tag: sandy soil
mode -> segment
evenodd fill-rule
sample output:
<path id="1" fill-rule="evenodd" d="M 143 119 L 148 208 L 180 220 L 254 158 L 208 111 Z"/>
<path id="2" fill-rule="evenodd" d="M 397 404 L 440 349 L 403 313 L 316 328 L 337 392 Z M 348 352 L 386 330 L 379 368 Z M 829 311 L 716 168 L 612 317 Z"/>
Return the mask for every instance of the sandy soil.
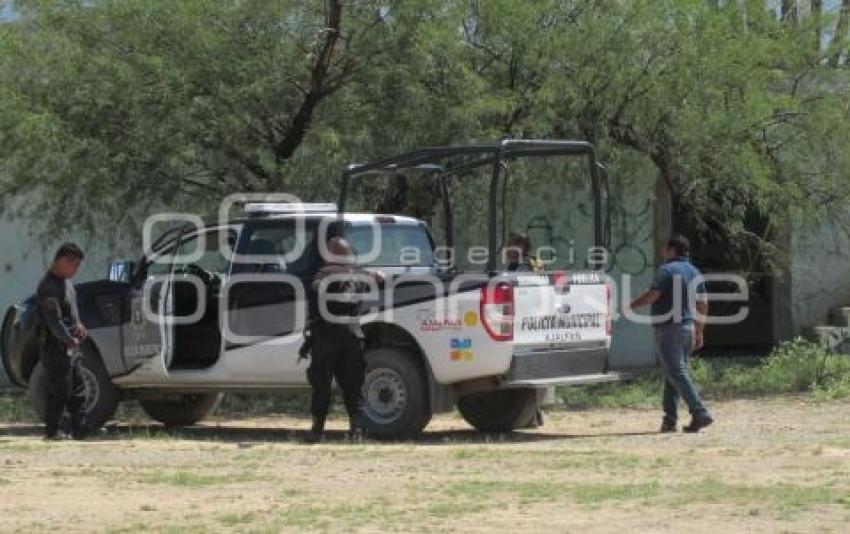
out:
<path id="1" fill-rule="evenodd" d="M 0 532 L 67 531 L 269 532 L 288 531 L 518 531 L 593 532 L 846 531 L 850 516 L 850 403 L 818 404 L 803 396 L 765 400 L 746 400 L 714 404 L 717 425 L 698 435 L 655 433 L 660 418 L 656 411 L 630 410 L 549 413 L 545 427 L 508 436 L 486 436 L 473 431 L 457 416 L 437 416 L 420 440 L 402 443 L 349 443 L 338 429 L 325 444 L 311 446 L 298 443 L 307 426 L 306 420 L 283 416 L 235 420 L 215 419 L 199 427 L 166 434 L 159 426 L 117 425 L 106 438 L 87 442 L 43 443 L 36 426 L 0 424 Z M 342 429 L 344 421 L 334 420 L 332 427 Z"/>

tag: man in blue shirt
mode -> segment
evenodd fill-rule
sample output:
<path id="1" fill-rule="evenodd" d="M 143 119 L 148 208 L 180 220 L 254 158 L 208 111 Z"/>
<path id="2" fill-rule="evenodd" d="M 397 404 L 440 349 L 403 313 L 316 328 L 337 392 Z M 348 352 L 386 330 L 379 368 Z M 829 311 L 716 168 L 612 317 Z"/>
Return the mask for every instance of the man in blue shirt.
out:
<path id="1" fill-rule="evenodd" d="M 665 261 L 653 278 L 651 288 L 633 301 L 630 305 L 632 309 L 651 304 L 651 317 L 655 332 L 657 355 L 665 376 L 662 404 L 664 413 L 661 432 L 672 432 L 676 430 L 678 396 L 684 398 L 692 417 L 691 423 L 682 429 L 687 432 L 696 432 L 712 423 L 713 419 L 702 402 L 688 371 L 687 360 L 693 350 L 697 350 L 703 346 L 704 319 L 708 310 L 704 284 L 701 280 L 701 273 L 689 260 L 689 241 L 685 237 L 677 235 L 669 239 L 664 253 Z"/>

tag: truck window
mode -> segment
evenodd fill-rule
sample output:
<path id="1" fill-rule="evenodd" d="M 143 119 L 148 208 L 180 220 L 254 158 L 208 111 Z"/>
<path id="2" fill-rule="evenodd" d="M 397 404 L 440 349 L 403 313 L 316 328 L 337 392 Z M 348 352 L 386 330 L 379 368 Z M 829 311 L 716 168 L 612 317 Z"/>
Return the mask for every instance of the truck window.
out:
<path id="1" fill-rule="evenodd" d="M 241 262 L 234 266 L 234 273 L 285 273 L 297 276 L 308 276 L 318 269 L 319 259 L 315 241 L 316 223 L 308 220 L 304 226 L 304 235 L 299 237 L 297 233 L 297 226 L 291 221 L 280 221 L 275 223 L 255 225 L 247 228 L 238 247 L 237 254 L 247 257 L 251 256 L 263 261 L 246 263 Z M 285 256 L 296 251 L 299 245 L 299 239 L 303 240 L 303 251 L 299 256 L 286 265 L 284 260 Z"/>
<path id="2" fill-rule="evenodd" d="M 417 224 L 391 224 L 380 224 L 380 240 L 377 257 L 369 261 L 361 260 L 362 256 L 369 254 L 374 245 L 375 235 L 373 225 L 355 225 L 345 228 L 346 238 L 357 256 L 359 264 L 378 267 L 403 266 L 433 267 L 434 263 L 433 245 L 425 227 Z"/>
<path id="3" fill-rule="evenodd" d="M 233 229 L 222 229 L 205 232 L 205 239 L 203 251 L 197 260 L 189 262 L 183 261 L 174 263 L 173 273 L 183 273 L 190 262 L 211 273 L 225 276 L 229 270 L 229 262 L 221 251 L 220 240 L 221 232 L 226 232 L 231 248 L 235 245 L 236 233 Z M 184 258 L 197 252 L 200 245 L 197 234 L 184 239 L 177 249 L 177 259 Z"/>

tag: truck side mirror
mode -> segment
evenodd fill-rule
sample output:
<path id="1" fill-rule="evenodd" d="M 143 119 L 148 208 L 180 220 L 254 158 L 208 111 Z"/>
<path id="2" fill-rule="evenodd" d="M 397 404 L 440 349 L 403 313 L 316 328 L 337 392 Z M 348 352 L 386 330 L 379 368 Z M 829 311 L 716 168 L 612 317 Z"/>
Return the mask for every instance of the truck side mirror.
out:
<path id="1" fill-rule="evenodd" d="M 134 268 L 134 262 L 126 260 L 117 260 L 110 264 L 108 272 L 108 278 L 110 281 L 128 283 L 131 281 Z"/>

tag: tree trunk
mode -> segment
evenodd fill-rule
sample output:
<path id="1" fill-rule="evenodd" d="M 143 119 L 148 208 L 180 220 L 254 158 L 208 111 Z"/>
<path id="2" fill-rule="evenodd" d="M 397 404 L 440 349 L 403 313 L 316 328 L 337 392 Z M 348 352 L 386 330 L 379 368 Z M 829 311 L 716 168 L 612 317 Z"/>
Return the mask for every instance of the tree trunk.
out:
<path id="1" fill-rule="evenodd" d="M 829 65 L 834 68 L 838 67 L 841 63 L 842 57 L 842 44 L 846 42 L 848 30 L 848 24 L 850 24 L 850 0 L 843 0 L 835 32 L 832 39 L 832 46 L 835 50 L 829 61 Z"/>
<path id="2" fill-rule="evenodd" d="M 797 0 L 782 0 L 780 7 L 780 16 L 782 21 L 790 23 L 796 23 L 797 19 Z"/>
<path id="3" fill-rule="evenodd" d="M 815 19 L 815 39 L 814 43 L 815 57 L 819 57 L 822 46 L 822 30 L 820 17 L 822 14 L 823 4 L 822 6 L 823 0 L 811 0 L 810 7 L 810 16 Z"/>
<path id="4" fill-rule="evenodd" d="M 310 73 L 310 84 L 299 107 L 285 126 L 285 133 L 275 146 L 275 157 L 279 165 L 291 157 L 298 146 L 302 143 L 319 103 L 331 92 L 327 86 L 328 75 L 340 36 L 342 6 L 340 0 L 328 0 L 327 5 L 327 10 L 325 26 L 321 31 L 323 35 L 315 52 L 315 60 Z"/>

